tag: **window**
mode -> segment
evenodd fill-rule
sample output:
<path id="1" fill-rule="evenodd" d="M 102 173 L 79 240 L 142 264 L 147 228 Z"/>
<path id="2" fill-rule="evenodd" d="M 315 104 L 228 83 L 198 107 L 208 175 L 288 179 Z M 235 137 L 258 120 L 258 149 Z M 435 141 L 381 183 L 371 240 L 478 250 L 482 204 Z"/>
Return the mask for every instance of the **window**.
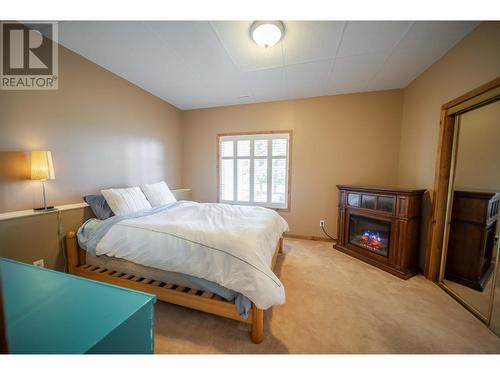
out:
<path id="1" fill-rule="evenodd" d="M 288 208 L 289 175 L 288 177 L 290 132 L 278 133 L 238 135 L 229 135 L 219 136 L 219 202 L 226 203 L 256 205 L 284 209 Z"/>

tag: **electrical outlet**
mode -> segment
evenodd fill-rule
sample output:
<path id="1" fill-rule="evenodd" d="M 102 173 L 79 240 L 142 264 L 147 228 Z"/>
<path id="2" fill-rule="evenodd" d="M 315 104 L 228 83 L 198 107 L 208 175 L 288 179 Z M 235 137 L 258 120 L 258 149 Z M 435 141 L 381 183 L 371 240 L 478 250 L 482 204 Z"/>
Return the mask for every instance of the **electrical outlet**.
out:
<path id="1" fill-rule="evenodd" d="M 34 261 L 33 264 L 38 267 L 44 268 L 44 259 L 41 259 Z"/>
<path id="2" fill-rule="evenodd" d="M 320 220 L 320 227 L 324 227 L 325 224 L 325 220 Z"/>

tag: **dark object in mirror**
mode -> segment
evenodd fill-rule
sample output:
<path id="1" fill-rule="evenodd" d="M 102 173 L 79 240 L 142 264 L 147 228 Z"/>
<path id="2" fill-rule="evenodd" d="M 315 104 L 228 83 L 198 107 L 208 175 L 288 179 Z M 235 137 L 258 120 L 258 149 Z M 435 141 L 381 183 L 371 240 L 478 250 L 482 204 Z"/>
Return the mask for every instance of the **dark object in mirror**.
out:
<path id="1" fill-rule="evenodd" d="M 446 261 L 445 278 L 482 292 L 485 285 L 491 275 L 494 268 L 492 257 L 495 245 L 495 234 L 499 209 L 500 193 L 492 192 L 460 191 L 455 191 L 453 195 L 453 202 L 450 226 L 448 247 Z"/>

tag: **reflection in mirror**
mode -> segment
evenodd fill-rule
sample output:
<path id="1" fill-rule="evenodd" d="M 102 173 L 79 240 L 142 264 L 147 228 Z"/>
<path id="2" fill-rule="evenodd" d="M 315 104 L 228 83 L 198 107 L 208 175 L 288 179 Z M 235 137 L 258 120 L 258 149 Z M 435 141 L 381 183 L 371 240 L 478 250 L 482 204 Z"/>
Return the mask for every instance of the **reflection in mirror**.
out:
<path id="1" fill-rule="evenodd" d="M 497 223 L 497 242 L 496 249 L 494 253 L 494 262 L 496 265 L 496 275 L 494 280 L 495 288 L 492 304 L 492 313 L 491 318 L 490 327 L 496 334 L 500 336 L 500 275 L 498 267 L 499 265 L 500 245 L 500 241 L 498 240 L 500 233 L 500 223 Z"/>
<path id="2" fill-rule="evenodd" d="M 443 283 L 454 293 L 480 314 L 486 322 L 491 312 L 497 256 L 496 245 L 497 227 L 500 207 L 500 100 L 460 115 L 456 143 L 455 173 L 449 224 L 449 230 Z M 500 314 L 500 308 L 494 312 Z"/>

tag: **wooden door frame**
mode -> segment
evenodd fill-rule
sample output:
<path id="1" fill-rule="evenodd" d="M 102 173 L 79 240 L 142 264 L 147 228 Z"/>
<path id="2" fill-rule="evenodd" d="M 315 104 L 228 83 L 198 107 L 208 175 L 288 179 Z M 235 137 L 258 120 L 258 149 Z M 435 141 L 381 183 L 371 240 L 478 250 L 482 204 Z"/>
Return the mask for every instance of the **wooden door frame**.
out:
<path id="1" fill-rule="evenodd" d="M 439 139 L 435 173 L 434 188 L 432 204 L 432 218 L 429 224 L 430 227 L 427 242 L 426 260 L 424 274 L 427 278 L 435 282 L 439 282 L 439 277 L 441 266 L 443 247 L 443 243 L 445 236 L 446 212 L 448 195 L 450 180 L 453 165 L 453 149 L 454 135 L 456 123 L 456 117 L 469 109 L 474 108 L 488 102 L 490 98 L 488 96 L 491 91 L 500 89 L 500 77 L 497 78 L 455 99 L 444 104 L 441 108 Z"/>

